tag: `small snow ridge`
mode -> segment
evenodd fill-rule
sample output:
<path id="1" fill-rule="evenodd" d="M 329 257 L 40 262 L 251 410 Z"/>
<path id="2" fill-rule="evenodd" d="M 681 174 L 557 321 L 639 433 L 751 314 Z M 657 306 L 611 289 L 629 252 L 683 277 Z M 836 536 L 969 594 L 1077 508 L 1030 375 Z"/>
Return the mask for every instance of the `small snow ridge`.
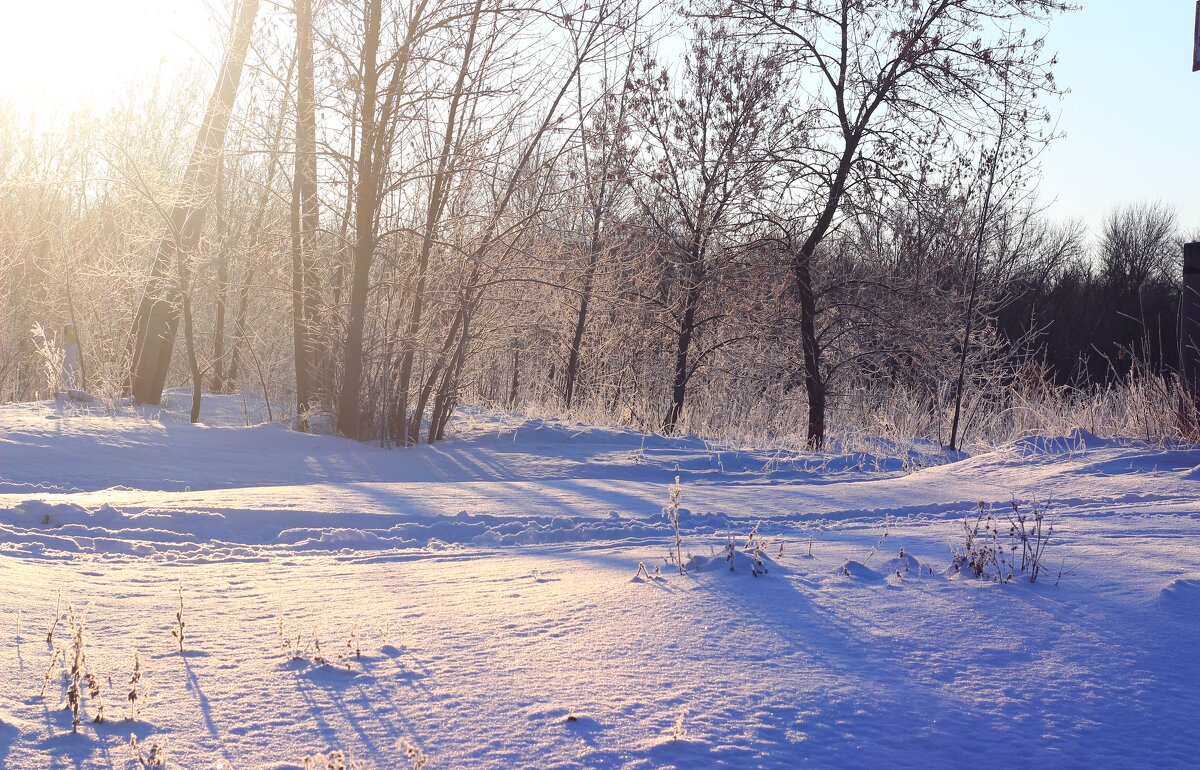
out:
<path id="1" fill-rule="evenodd" d="M 901 555 L 878 565 L 878 569 L 885 575 L 893 575 L 904 578 L 913 577 L 919 577 L 923 574 L 932 574 L 932 570 L 924 566 L 912 555 L 901 552 Z"/>
<path id="2" fill-rule="evenodd" d="M 27 499 L 0 513 L 0 522 L 8 523 L 25 528 L 55 528 L 70 524 L 98 526 L 107 526 L 123 521 L 126 517 L 122 512 L 108 505 L 102 505 L 93 511 L 73 503 L 52 504 L 38 499 Z"/>
<path id="3" fill-rule="evenodd" d="M 848 559 L 842 566 L 838 568 L 838 574 L 861 580 L 880 580 L 885 576 L 881 573 L 869 567 L 864 563 L 856 560 Z"/>
<path id="4" fill-rule="evenodd" d="M 934 574 L 933 570 L 920 562 L 914 557 L 901 551 L 899 556 L 880 563 L 872 567 L 861 561 L 849 559 L 837 570 L 837 574 L 865 581 L 879 581 L 894 577 L 903 579 L 927 576 Z"/>
<path id="5" fill-rule="evenodd" d="M 1114 445 L 1116 442 L 1100 438 L 1082 428 L 1076 428 L 1064 436 L 1046 436 L 1038 435 L 1030 436 L 1014 441 L 1012 445 L 1021 455 L 1038 454 L 1064 454 L 1093 449 L 1099 449 Z"/>
<path id="6" fill-rule="evenodd" d="M 723 551 L 714 556 L 691 556 L 685 564 L 685 569 L 690 573 L 717 572 L 730 572 L 741 575 L 756 576 L 767 574 L 777 569 L 777 564 L 764 553 L 749 553 L 735 549 L 731 551 Z"/>
<path id="7" fill-rule="evenodd" d="M 1160 592 L 1162 601 L 1171 605 L 1193 607 L 1200 606 L 1200 579 L 1193 578 L 1187 579 L 1182 578 L 1174 580 Z"/>

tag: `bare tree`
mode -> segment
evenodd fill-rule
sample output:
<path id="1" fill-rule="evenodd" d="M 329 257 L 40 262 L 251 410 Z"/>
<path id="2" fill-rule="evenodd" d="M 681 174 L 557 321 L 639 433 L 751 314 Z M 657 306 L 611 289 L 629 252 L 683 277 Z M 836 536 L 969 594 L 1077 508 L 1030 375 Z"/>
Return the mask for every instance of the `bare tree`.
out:
<path id="1" fill-rule="evenodd" d="M 669 327 L 674 338 L 673 369 L 669 407 L 661 425 L 664 432 L 673 433 L 684 409 L 688 383 L 708 354 L 725 341 L 712 341 L 698 354 L 692 349 L 698 337 L 724 314 L 702 305 L 707 291 L 731 265 L 736 246 L 734 235 L 767 183 L 769 167 L 764 159 L 770 143 L 785 141 L 792 130 L 791 114 L 777 99 L 784 85 L 780 60 L 770 52 L 753 53 L 741 48 L 721 25 L 695 27 L 693 44 L 684 59 L 679 86 L 672 83 L 670 73 L 647 60 L 638 74 L 636 98 L 633 103 L 638 129 L 645 137 L 635 186 L 646 218 L 659 238 L 659 296 L 671 316 Z"/>
<path id="2" fill-rule="evenodd" d="M 602 94 L 591 113 L 581 121 L 579 153 L 582 199 L 580 224 L 583 229 L 584 264 L 578 292 L 578 306 L 573 316 L 563 380 L 563 404 L 569 411 L 575 398 L 579 376 L 581 352 L 596 285 L 597 275 L 605 249 L 606 229 L 612 225 L 618 201 L 627 195 L 629 164 L 631 160 L 629 110 L 633 88 L 632 78 L 639 48 L 635 43 L 613 77 L 605 69 L 601 82 Z M 580 110 L 585 109 L 581 77 Z"/>
<path id="3" fill-rule="evenodd" d="M 396 23 L 398 41 L 392 46 L 390 54 L 380 61 L 380 50 L 384 25 L 382 0 L 363 0 L 363 34 L 357 67 L 362 93 L 356 96 L 358 113 L 355 117 L 357 154 L 353 169 L 354 240 L 350 293 L 347 309 L 342 378 L 337 407 L 337 431 L 343 435 L 361 438 L 364 434 L 364 415 L 362 409 L 362 394 L 364 375 L 364 332 L 367 321 L 367 302 L 379 233 L 381 206 L 388 189 L 387 178 L 400 115 L 401 101 L 409 96 L 409 79 L 419 45 L 435 26 L 447 22 L 428 19 L 429 0 L 417 0 Z"/>
<path id="4" fill-rule="evenodd" d="M 162 240 L 135 323 L 130 389 L 135 403 L 159 403 L 166 378 L 179 317 L 183 316 L 193 388 L 191 418 L 194 423 L 199 420 L 201 374 L 195 352 L 191 299 L 188 293 L 190 277 L 187 261 L 202 233 L 229 122 L 258 7 L 258 0 L 241 0 L 236 22 L 222 68 L 182 183 L 177 201 L 166 215 L 169 231 Z M 178 272 L 174 282 L 167 273 L 173 266 Z"/>
<path id="5" fill-rule="evenodd" d="M 1115 300 L 1133 300 L 1150 280 L 1171 277 L 1179 250 L 1180 234 L 1175 210 L 1160 202 L 1143 202 L 1118 207 L 1107 213 L 1101 225 L 1099 252 L 1101 277 L 1111 289 Z"/>
<path id="6" fill-rule="evenodd" d="M 292 204 L 292 304 L 297 423 L 300 430 L 307 430 L 309 412 L 314 408 L 316 351 L 310 330 L 316 325 L 317 301 L 316 273 L 314 267 L 316 238 L 319 225 L 319 212 L 317 196 L 317 168 L 312 15 L 312 0 L 296 0 L 296 57 L 298 64 L 296 88 L 296 138 Z"/>
<path id="7" fill-rule="evenodd" d="M 1044 23 L 1052 13 L 1071 7 L 1060 0 L 937 0 L 922 4 L 895 3 L 890 0 L 814 0 L 800 4 L 781 4 L 764 0 L 719 0 L 713 13 L 736 20 L 753 39 L 778 43 L 801 75 L 796 78 L 817 122 L 808 142 L 783 159 L 795 175 L 790 195 L 803 201 L 792 252 L 793 299 L 800 307 L 805 386 L 809 403 L 808 444 L 817 449 L 824 443 L 827 393 L 816 332 L 816 295 L 812 266 L 819 246 L 838 224 L 848 197 L 881 184 L 902 184 L 911 162 L 911 140 L 946 128 L 971 134 L 985 128 L 1006 94 L 1020 94 L 1009 107 L 1021 119 L 1019 129 L 1037 137 L 1044 114 L 1034 102 L 1038 94 L 1054 89 L 1049 60 L 1042 54 L 1043 38 L 1026 33 L 1028 25 Z"/>

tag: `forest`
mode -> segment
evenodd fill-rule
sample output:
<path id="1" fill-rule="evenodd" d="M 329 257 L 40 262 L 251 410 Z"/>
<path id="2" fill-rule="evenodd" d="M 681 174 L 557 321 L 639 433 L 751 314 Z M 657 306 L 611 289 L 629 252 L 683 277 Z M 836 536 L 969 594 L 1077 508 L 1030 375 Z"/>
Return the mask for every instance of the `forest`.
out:
<path id="1" fill-rule="evenodd" d="M 1200 13 L 1190 3 L 1048 0 L 62 0 L 5 4 L 0 14 L 0 470 L 0 770 L 653 770 L 949 768 L 1196 768 L 1200 745 L 1200 345 L 1200 200 L 1187 185 L 1200 171 L 1189 131 L 1200 118 Z"/>
<path id="2" fill-rule="evenodd" d="M 681 9 L 621 0 L 354 0 L 296 0 L 292 6 L 241 0 L 227 9 L 221 63 L 144 84 L 109 111 L 33 116 L 12 105 L 0 109 L 0 402 L 33 400 L 66 389 L 105 403 L 158 403 L 165 388 L 190 387 L 194 422 L 205 394 L 257 393 L 277 421 L 392 447 L 438 441 L 457 407 L 472 404 L 653 431 L 822 447 L 864 436 L 949 446 L 1080 426 L 1097 433 L 1161 438 L 1188 434 L 1196 421 L 1178 383 L 1181 223 L 1169 203 L 1117 200 L 1097 231 L 1048 217 L 1039 183 L 1039 157 L 1056 140 L 1061 88 L 1044 31 L 1070 4 L 1054 0 L 941 0 L 937 2 L 709 0 Z M 78 339 L 80 366 L 65 383 L 61 363 L 69 335 Z"/>

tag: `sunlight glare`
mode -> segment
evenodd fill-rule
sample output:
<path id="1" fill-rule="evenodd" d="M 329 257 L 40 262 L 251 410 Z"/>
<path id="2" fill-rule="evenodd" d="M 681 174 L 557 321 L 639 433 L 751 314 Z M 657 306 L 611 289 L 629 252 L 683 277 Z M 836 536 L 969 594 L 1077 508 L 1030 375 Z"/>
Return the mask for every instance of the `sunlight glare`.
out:
<path id="1" fill-rule="evenodd" d="M 211 59 L 214 23 L 209 9 L 202 0 L 59 0 L 49 3 L 26 0 L 3 0 L 0 4 L 0 96 L 0 103 L 8 103 L 23 112 L 28 110 L 70 112 L 83 107 L 102 108 L 114 102 L 127 85 L 152 78 L 160 68 L 175 69 Z"/>

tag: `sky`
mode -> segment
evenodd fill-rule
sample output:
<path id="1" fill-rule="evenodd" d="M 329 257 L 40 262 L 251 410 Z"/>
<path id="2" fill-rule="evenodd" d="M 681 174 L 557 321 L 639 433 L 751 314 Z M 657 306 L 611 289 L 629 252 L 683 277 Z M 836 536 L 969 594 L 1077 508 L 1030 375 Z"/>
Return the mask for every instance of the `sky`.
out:
<path id="1" fill-rule="evenodd" d="M 1192 0 L 1083 0 L 1084 9 L 1056 19 L 1048 35 L 1048 49 L 1060 53 L 1056 76 L 1061 86 L 1071 90 L 1061 101 L 1060 129 L 1066 134 L 1044 154 L 1041 196 L 1050 205 L 1049 214 L 1057 219 L 1080 218 L 1094 231 L 1108 209 L 1123 203 L 1155 199 L 1174 206 L 1187 233 L 1200 236 L 1200 74 L 1190 72 L 1196 3 Z"/>
<path id="2" fill-rule="evenodd" d="M 207 0 L 0 0 L 0 89 L 0 101 L 47 109 L 67 109 L 83 103 L 99 109 L 113 104 L 128 85 L 144 82 L 153 77 L 163 61 L 170 67 L 211 60 L 218 28 Z M 220 8 L 222 0 L 211 0 L 212 6 Z"/>
<path id="3" fill-rule="evenodd" d="M 1048 37 L 1049 51 L 1058 51 L 1057 81 L 1070 92 L 1060 101 L 1060 130 L 1066 135 L 1043 153 L 1040 195 L 1052 219 L 1082 219 L 1094 232 L 1106 212 L 1118 204 L 1157 199 L 1175 207 L 1186 230 L 1200 236 L 1200 195 L 1195 182 L 1200 175 L 1200 73 L 1190 72 L 1195 5 L 1194 0 L 1082 0 L 1084 9 L 1055 19 Z M 213 62 L 222 22 L 216 22 L 223 0 L 0 0 L 0 102 L 62 110 L 84 102 L 102 108 L 116 101 L 127 85 L 152 78 L 160 66 L 183 67 L 194 61 Z"/>

